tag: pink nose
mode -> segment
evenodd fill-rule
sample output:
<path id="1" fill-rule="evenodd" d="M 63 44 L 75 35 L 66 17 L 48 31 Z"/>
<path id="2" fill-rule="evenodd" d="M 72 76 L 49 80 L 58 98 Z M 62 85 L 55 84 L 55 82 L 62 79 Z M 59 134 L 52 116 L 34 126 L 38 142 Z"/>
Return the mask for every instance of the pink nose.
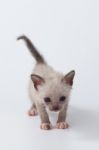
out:
<path id="1" fill-rule="evenodd" d="M 58 111 L 59 110 L 59 106 L 58 105 L 54 105 L 53 107 L 53 111 Z"/>

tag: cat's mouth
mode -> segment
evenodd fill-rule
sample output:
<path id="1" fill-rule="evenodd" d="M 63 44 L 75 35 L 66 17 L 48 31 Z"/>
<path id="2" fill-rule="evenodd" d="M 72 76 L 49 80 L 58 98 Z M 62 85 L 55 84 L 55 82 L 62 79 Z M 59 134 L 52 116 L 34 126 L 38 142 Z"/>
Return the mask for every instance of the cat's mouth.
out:
<path id="1" fill-rule="evenodd" d="M 51 111 L 57 112 L 61 109 L 54 109 Z"/>
<path id="2" fill-rule="evenodd" d="M 56 112 L 60 111 L 60 108 L 59 107 L 53 107 L 49 110 L 52 111 Z"/>

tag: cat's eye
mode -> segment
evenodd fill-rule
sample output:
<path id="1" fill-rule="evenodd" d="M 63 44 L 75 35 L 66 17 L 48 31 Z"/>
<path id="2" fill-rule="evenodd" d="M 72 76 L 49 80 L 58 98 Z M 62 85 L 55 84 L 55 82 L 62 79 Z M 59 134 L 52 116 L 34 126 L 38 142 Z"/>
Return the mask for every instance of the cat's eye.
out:
<path id="1" fill-rule="evenodd" d="M 62 102 L 65 101 L 66 97 L 65 96 L 61 96 L 59 100 Z"/>
<path id="2" fill-rule="evenodd" d="M 51 99 L 48 97 L 46 97 L 45 96 L 44 101 L 47 103 L 51 102 Z"/>

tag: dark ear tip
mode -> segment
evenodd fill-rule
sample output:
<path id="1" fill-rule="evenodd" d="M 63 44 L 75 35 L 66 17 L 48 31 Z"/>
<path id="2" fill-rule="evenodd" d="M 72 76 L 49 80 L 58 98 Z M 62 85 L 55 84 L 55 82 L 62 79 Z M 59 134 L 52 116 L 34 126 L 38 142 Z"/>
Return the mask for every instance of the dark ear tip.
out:
<path id="1" fill-rule="evenodd" d="M 75 76 L 75 70 L 72 70 L 71 73 L 73 73 Z"/>
<path id="2" fill-rule="evenodd" d="M 33 75 L 32 73 L 30 76 L 31 80 L 33 76 Z"/>

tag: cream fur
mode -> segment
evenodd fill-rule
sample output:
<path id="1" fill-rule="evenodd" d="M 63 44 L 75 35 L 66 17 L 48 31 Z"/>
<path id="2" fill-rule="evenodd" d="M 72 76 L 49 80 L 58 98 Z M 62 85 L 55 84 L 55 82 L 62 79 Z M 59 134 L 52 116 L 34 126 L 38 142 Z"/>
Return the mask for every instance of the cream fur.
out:
<path id="1" fill-rule="evenodd" d="M 52 98 L 53 103 L 58 101 L 59 97 L 63 95 L 67 97 L 67 101 L 68 101 L 71 89 L 71 86 L 67 85 L 65 85 L 67 84 L 62 82 L 62 78 L 64 77 L 63 74 L 60 73 L 55 71 L 54 69 L 49 66 L 45 64 L 37 64 L 34 69 L 32 73 L 40 76 L 43 78 L 44 78 L 45 82 L 44 85 L 40 86 L 39 87 L 39 91 L 36 91 L 33 84 L 32 80 L 30 78 L 29 85 L 29 95 L 31 99 L 31 102 L 34 103 L 39 103 L 44 104 L 44 100 L 43 98 L 48 96 Z"/>
<path id="2" fill-rule="evenodd" d="M 68 127 L 67 123 L 65 123 L 67 110 L 68 106 L 69 98 L 71 89 L 72 89 L 74 74 L 75 76 L 75 71 L 72 71 L 68 73 L 68 74 L 64 76 L 63 74 L 56 71 L 48 65 L 43 57 L 38 51 L 32 43 L 30 39 L 23 35 L 23 36 L 18 37 L 18 40 L 22 39 L 23 40 L 24 40 L 30 52 L 35 59 L 36 60 L 36 64 L 31 76 L 29 83 L 29 94 L 31 101 L 32 105 L 29 111 L 29 115 L 35 115 L 38 113 L 39 113 L 41 121 L 41 128 L 46 130 L 51 128 L 50 123 L 49 116 L 47 112 L 47 110 L 55 111 L 59 111 L 59 113 L 56 127 L 60 129 L 61 128 L 63 129 Z M 47 98 L 48 101 L 47 102 L 45 98 Z M 63 98 L 63 100 L 60 99 Z"/>

